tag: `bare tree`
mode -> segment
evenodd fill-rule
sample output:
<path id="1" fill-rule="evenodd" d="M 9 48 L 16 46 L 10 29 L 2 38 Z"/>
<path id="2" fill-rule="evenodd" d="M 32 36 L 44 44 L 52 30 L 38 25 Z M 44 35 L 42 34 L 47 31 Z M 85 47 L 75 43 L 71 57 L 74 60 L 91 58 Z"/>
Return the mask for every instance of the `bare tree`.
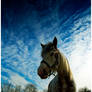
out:
<path id="1" fill-rule="evenodd" d="M 47 89 L 44 89 L 43 92 L 48 92 Z"/>
<path id="2" fill-rule="evenodd" d="M 17 85 L 16 84 L 15 91 L 16 92 L 21 92 L 22 88 L 21 90 L 21 86 Z"/>
<path id="3" fill-rule="evenodd" d="M 1 88 L 1 92 L 11 92 L 11 84 L 3 84 Z"/>
<path id="4" fill-rule="evenodd" d="M 37 92 L 37 89 L 33 84 L 29 84 L 25 87 L 24 92 Z"/>
<path id="5" fill-rule="evenodd" d="M 3 85 L 1 85 L 1 92 L 4 92 Z"/>
<path id="6" fill-rule="evenodd" d="M 12 88 L 11 87 L 10 92 L 15 92 L 15 90 L 16 89 Z"/>
<path id="7" fill-rule="evenodd" d="M 35 85 L 31 84 L 26 85 L 25 89 L 24 90 L 20 87 L 22 86 L 16 85 L 15 87 L 10 84 L 3 84 L 1 87 L 1 92 L 37 92 L 37 89 Z M 46 92 L 46 91 L 45 90 L 45 92 Z"/>
<path id="8" fill-rule="evenodd" d="M 82 88 L 81 89 L 80 87 L 79 92 L 91 92 L 91 90 L 86 87 Z"/>

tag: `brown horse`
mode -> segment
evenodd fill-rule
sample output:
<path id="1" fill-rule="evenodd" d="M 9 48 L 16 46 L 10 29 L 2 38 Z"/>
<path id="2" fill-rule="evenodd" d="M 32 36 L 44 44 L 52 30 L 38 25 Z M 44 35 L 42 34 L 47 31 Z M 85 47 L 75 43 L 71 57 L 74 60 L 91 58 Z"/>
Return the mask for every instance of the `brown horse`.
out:
<path id="1" fill-rule="evenodd" d="M 48 92 L 76 92 L 75 82 L 74 81 L 72 73 L 70 69 L 68 61 L 66 57 L 61 53 L 59 51 L 57 48 L 57 38 L 55 37 L 53 41 L 54 42 L 50 42 L 46 44 L 45 45 L 41 44 L 42 48 L 42 54 L 41 52 L 42 60 L 38 69 L 38 75 L 42 78 L 40 79 L 45 79 L 49 76 L 55 73 L 57 73 L 57 74 L 54 78 L 49 84 L 48 88 Z"/>

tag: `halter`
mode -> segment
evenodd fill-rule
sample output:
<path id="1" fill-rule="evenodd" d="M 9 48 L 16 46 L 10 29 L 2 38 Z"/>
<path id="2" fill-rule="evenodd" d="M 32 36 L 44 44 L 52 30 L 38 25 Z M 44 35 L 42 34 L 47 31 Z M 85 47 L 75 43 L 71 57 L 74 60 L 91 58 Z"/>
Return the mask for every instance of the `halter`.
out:
<path id="1" fill-rule="evenodd" d="M 58 65 L 58 54 L 56 54 L 55 57 L 56 58 L 55 63 L 51 66 L 44 60 L 41 61 L 41 63 L 45 63 L 50 70 L 50 73 L 48 76 L 53 75 L 51 74 L 55 75 L 53 71 L 51 71 L 51 69 L 57 65 Z"/>

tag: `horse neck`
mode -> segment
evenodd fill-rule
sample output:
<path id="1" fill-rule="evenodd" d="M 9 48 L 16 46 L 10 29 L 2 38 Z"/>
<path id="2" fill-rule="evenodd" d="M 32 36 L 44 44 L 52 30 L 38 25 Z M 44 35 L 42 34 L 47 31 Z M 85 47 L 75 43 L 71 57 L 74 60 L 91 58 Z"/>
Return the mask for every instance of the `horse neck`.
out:
<path id="1" fill-rule="evenodd" d="M 59 58 L 58 59 L 59 65 L 57 71 L 59 77 L 60 75 L 61 81 L 63 77 L 64 79 L 66 75 L 70 80 L 73 79 L 72 72 L 71 72 L 69 64 L 67 59 L 63 54 L 59 52 Z"/>
<path id="2" fill-rule="evenodd" d="M 62 75 L 62 76 L 66 75 L 69 71 L 70 70 L 69 65 L 66 58 L 63 54 L 59 52 L 59 56 L 58 60 L 59 64 L 57 71 L 58 75 Z"/>
<path id="3" fill-rule="evenodd" d="M 63 62 L 64 64 L 63 58 L 60 52 L 59 53 L 58 57 L 59 55 L 58 60 L 59 63 L 57 71 L 58 75 L 61 75 L 62 74 L 64 70 L 63 67 Z"/>

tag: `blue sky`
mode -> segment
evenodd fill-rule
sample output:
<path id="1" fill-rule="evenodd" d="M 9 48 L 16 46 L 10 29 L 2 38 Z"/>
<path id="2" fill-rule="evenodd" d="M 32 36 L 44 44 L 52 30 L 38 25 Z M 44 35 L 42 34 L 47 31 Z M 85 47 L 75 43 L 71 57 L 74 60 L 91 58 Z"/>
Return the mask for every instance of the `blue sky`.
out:
<path id="1" fill-rule="evenodd" d="M 91 57 L 90 53 L 91 47 L 90 49 L 91 35 L 91 9 L 90 0 L 66 0 L 58 1 L 48 0 L 50 1 L 45 0 L 43 3 L 43 0 L 34 0 L 36 1 L 30 0 L 22 0 L 24 1 L 19 0 L 15 0 L 8 2 L 5 0 L 3 0 L 2 4 L 2 8 L 1 35 L 1 84 L 6 83 L 8 82 L 13 84 L 14 85 L 21 85 L 23 88 L 27 83 L 32 83 L 37 86 L 38 89 L 41 90 L 45 89 L 50 81 L 53 77 L 52 75 L 49 79 L 44 80 L 40 79 L 38 75 L 37 74 L 37 69 L 40 63 L 41 59 L 41 49 L 40 42 L 43 43 L 47 43 L 48 41 L 52 41 L 55 36 L 57 37 L 58 41 L 58 46 L 59 50 L 65 54 L 69 61 L 70 66 L 74 75 L 75 80 L 78 88 L 86 86 L 91 89 L 91 84 L 90 82 L 91 78 L 90 71 L 90 67 Z"/>

